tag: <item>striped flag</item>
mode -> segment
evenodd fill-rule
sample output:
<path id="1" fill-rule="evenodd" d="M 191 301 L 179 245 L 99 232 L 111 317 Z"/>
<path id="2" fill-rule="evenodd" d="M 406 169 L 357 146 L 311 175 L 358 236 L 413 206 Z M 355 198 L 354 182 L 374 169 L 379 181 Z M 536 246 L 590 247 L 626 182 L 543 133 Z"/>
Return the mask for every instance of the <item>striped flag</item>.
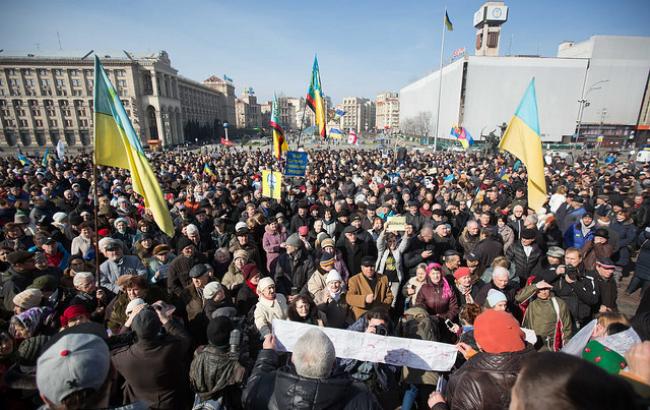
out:
<path id="1" fill-rule="evenodd" d="M 43 167 L 47 167 L 50 154 L 49 147 L 46 147 L 44 155 L 42 159 L 41 163 Z"/>
<path id="2" fill-rule="evenodd" d="M 451 130 L 450 135 L 454 137 L 458 140 L 466 151 L 470 146 L 474 144 L 474 140 L 468 131 L 464 127 L 454 126 Z"/>
<path id="3" fill-rule="evenodd" d="M 205 163 L 204 166 L 203 172 L 209 176 L 215 176 L 214 172 L 211 169 L 207 163 Z"/>
<path id="4" fill-rule="evenodd" d="M 308 93 L 306 99 L 307 104 L 315 114 L 315 122 L 318 127 L 319 133 L 322 139 L 326 138 L 326 112 L 318 64 L 317 57 L 315 57 L 313 66 L 311 79 Z"/>
<path id="5" fill-rule="evenodd" d="M 31 160 L 28 159 L 25 155 L 20 152 L 17 155 L 17 157 L 20 163 L 24 166 L 31 165 Z"/>
<path id="6" fill-rule="evenodd" d="M 272 111 L 271 118 L 269 124 L 271 126 L 273 135 L 273 153 L 275 157 L 279 160 L 282 156 L 282 154 L 288 151 L 288 145 L 285 136 L 284 131 L 280 125 L 280 110 L 276 95 L 274 94 L 272 106 Z"/>

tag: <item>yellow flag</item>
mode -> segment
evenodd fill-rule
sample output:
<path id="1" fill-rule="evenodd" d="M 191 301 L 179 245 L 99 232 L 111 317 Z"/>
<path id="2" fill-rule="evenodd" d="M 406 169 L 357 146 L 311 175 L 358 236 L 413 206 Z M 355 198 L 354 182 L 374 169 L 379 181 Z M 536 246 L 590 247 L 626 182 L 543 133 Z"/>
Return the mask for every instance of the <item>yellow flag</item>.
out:
<path id="1" fill-rule="evenodd" d="M 272 198 L 277 200 L 281 200 L 281 194 L 282 176 L 281 172 L 266 170 L 262 170 L 262 196 Z"/>

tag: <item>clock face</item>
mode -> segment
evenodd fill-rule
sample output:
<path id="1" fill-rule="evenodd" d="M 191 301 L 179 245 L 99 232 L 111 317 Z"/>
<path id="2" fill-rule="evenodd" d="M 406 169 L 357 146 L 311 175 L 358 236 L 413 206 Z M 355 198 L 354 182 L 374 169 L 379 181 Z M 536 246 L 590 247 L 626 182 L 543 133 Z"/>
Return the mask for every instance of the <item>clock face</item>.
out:
<path id="1" fill-rule="evenodd" d="M 492 16 L 495 18 L 499 18 L 501 17 L 503 12 L 501 8 L 494 8 L 492 11 Z"/>

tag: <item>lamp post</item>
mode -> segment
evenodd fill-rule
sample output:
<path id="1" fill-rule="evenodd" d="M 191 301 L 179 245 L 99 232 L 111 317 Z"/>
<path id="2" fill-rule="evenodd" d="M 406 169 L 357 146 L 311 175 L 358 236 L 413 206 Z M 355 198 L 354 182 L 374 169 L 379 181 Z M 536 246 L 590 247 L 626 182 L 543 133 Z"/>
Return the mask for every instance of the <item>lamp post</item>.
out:
<path id="1" fill-rule="evenodd" d="M 591 87 L 584 93 L 582 98 L 578 102 L 580 105 L 578 118 L 577 125 L 575 142 L 577 143 L 580 135 L 581 127 L 582 120 L 584 112 L 584 108 L 590 106 L 590 102 L 586 98 L 590 92 L 594 90 L 599 90 L 603 87 L 597 87 L 598 84 L 609 82 L 610 80 L 606 79 L 598 81 L 591 85 Z"/>
<path id="2" fill-rule="evenodd" d="M 229 124 L 228 122 L 224 122 L 223 124 L 225 135 L 225 140 L 227 141 L 229 140 L 228 133 L 228 128 Z"/>

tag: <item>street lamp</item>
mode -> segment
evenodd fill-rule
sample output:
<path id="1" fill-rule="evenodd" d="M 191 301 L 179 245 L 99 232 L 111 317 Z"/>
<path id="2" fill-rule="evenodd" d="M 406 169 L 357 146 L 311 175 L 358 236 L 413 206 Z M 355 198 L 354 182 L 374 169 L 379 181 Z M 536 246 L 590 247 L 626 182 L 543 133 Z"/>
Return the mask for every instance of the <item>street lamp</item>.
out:
<path id="1" fill-rule="evenodd" d="M 603 87 L 597 87 L 598 84 L 602 84 L 610 81 L 606 79 L 598 81 L 591 85 L 589 89 L 584 93 L 582 97 L 578 102 L 580 104 L 578 120 L 577 119 L 576 142 L 577 143 L 580 135 L 581 127 L 582 120 L 584 112 L 584 108 L 590 106 L 590 102 L 586 98 L 590 92 L 594 90 L 599 90 Z"/>
<path id="2" fill-rule="evenodd" d="M 225 140 L 227 141 L 229 140 L 228 133 L 228 128 L 229 124 L 228 122 L 224 122 L 223 125 L 225 133 Z"/>

